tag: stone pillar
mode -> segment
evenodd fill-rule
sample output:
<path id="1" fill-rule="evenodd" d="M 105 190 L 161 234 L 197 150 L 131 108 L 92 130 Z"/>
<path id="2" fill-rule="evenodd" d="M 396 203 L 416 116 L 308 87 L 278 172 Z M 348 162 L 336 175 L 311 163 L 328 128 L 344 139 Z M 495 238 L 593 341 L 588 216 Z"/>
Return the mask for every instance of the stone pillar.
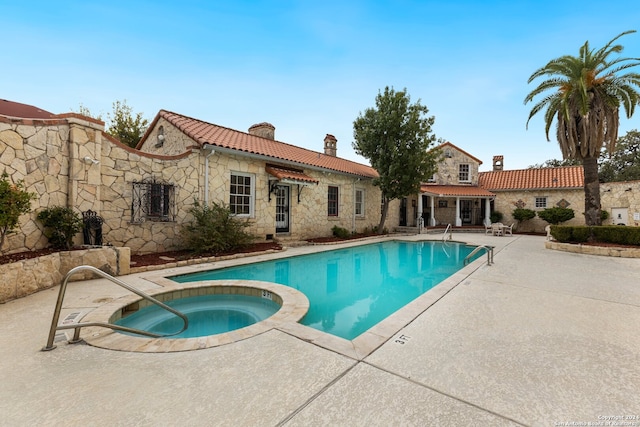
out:
<path id="1" fill-rule="evenodd" d="M 462 223 L 460 211 L 460 198 L 458 197 L 456 197 L 456 211 L 455 226 L 462 226 Z"/>
<path id="2" fill-rule="evenodd" d="M 67 205 L 81 212 L 91 209 L 100 215 L 101 205 L 100 201 L 101 169 L 100 164 L 103 126 L 75 118 L 69 118 L 69 184 Z"/>

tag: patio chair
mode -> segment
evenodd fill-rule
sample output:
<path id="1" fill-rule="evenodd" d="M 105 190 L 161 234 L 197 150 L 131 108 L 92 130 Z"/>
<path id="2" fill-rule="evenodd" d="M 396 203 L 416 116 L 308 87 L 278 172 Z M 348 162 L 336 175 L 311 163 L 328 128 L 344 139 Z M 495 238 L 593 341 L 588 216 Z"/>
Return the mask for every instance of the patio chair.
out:
<path id="1" fill-rule="evenodd" d="M 497 236 L 502 236 L 503 234 L 503 224 L 501 223 L 492 223 L 491 225 L 492 235 Z"/>
<path id="2" fill-rule="evenodd" d="M 503 230 L 504 235 L 508 235 L 512 236 L 512 232 L 514 224 L 509 225 L 511 226 L 503 226 L 502 230 Z"/>
<path id="3" fill-rule="evenodd" d="M 485 235 L 490 234 L 492 234 L 492 226 L 490 223 L 489 225 L 485 225 Z"/>

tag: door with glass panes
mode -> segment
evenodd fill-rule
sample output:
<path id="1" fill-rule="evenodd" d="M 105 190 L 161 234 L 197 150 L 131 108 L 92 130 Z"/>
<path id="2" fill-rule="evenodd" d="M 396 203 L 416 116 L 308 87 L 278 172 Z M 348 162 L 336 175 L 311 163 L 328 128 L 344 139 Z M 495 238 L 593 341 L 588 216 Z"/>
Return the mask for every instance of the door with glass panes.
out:
<path id="1" fill-rule="evenodd" d="M 275 192 L 276 204 L 276 233 L 285 233 L 290 231 L 290 186 L 278 185 Z"/>

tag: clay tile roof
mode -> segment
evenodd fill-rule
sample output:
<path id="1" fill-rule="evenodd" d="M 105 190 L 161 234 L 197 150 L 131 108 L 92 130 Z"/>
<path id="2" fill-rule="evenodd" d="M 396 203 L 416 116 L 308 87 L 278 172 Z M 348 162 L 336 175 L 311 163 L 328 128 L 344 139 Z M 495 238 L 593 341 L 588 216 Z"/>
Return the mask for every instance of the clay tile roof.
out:
<path id="1" fill-rule="evenodd" d="M 194 140 L 201 146 L 205 144 L 266 156 L 276 159 L 333 171 L 371 178 L 378 178 L 378 173 L 372 167 L 344 159 L 273 140 L 209 123 L 165 110 L 161 110 L 157 115 L 168 121 Z"/>
<path id="2" fill-rule="evenodd" d="M 493 197 L 496 195 L 485 189 L 475 186 L 453 185 L 421 184 L 421 192 L 437 196 L 448 196 L 453 197 L 457 196 L 466 197 Z"/>
<path id="3" fill-rule="evenodd" d="M 479 172 L 479 185 L 484 188 L 493 191 L 537 189 L 553 189 L 582 188 L 584 184 L 584 172 L 582 166 L 565 166 L 567 167 L 545 168 L 501 171 Z"/>
<path id="4" fill-rule="evenodd" d="M 19 103 L 2 99 L 0 99 L 0 115 L 2 115 L 19 118 L 42 119 L 48 119 L 52 118 L 56 115 L 52 113 L 31 105 Z"/>
<path id="5" fill-rule="evenodd" d="M 301 171 L 293 169 L 285 168 L 271 165 L 267 165 L 265 169 L 268 173 L 280 180 L 307 183 L 311 183 L 315 184 L 319 183 L 319 181 L 305 174 Z"/>

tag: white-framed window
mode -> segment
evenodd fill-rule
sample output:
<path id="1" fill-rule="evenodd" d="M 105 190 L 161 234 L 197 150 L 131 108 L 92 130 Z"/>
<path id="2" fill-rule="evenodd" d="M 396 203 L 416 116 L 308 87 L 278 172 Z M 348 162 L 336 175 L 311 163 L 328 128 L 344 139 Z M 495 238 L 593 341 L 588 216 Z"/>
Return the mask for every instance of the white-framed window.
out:
<path id="1" fill-rule="evenodd" d="M 459 167 L 459 182 L 470 182 L 470 165 L 468 164 L 460 164 Z"/>
<path id="2" fill-rule="evenodd" d="M 231 172 L 230 181 L 230 193 L 229 206 L 232 214 L 239 216 L 253 216 L 255 197 L 255 180 L 253 175 L 239 172 Z"/>
<path id="3" fill-rule="evenodd" d="M 328 186 L 328 216 L 338 216 L 339 194 L 339 188 L 336 186 Z"/>
<path id="4" fill-rule="evenodd" d="M 541 197 L 543 196 L 539 197 L 535 197 L 535 207 L 538 208 L 547 208 L 547 197 Z"/>
<path id="5" fill-rule="evenodd" d="M 363 217 L 364 215 L 364 199 L 365 201 L 364 193 L 364 189 L 356 189 L 355 192 L 355 215 L 359 217 Z"/>

